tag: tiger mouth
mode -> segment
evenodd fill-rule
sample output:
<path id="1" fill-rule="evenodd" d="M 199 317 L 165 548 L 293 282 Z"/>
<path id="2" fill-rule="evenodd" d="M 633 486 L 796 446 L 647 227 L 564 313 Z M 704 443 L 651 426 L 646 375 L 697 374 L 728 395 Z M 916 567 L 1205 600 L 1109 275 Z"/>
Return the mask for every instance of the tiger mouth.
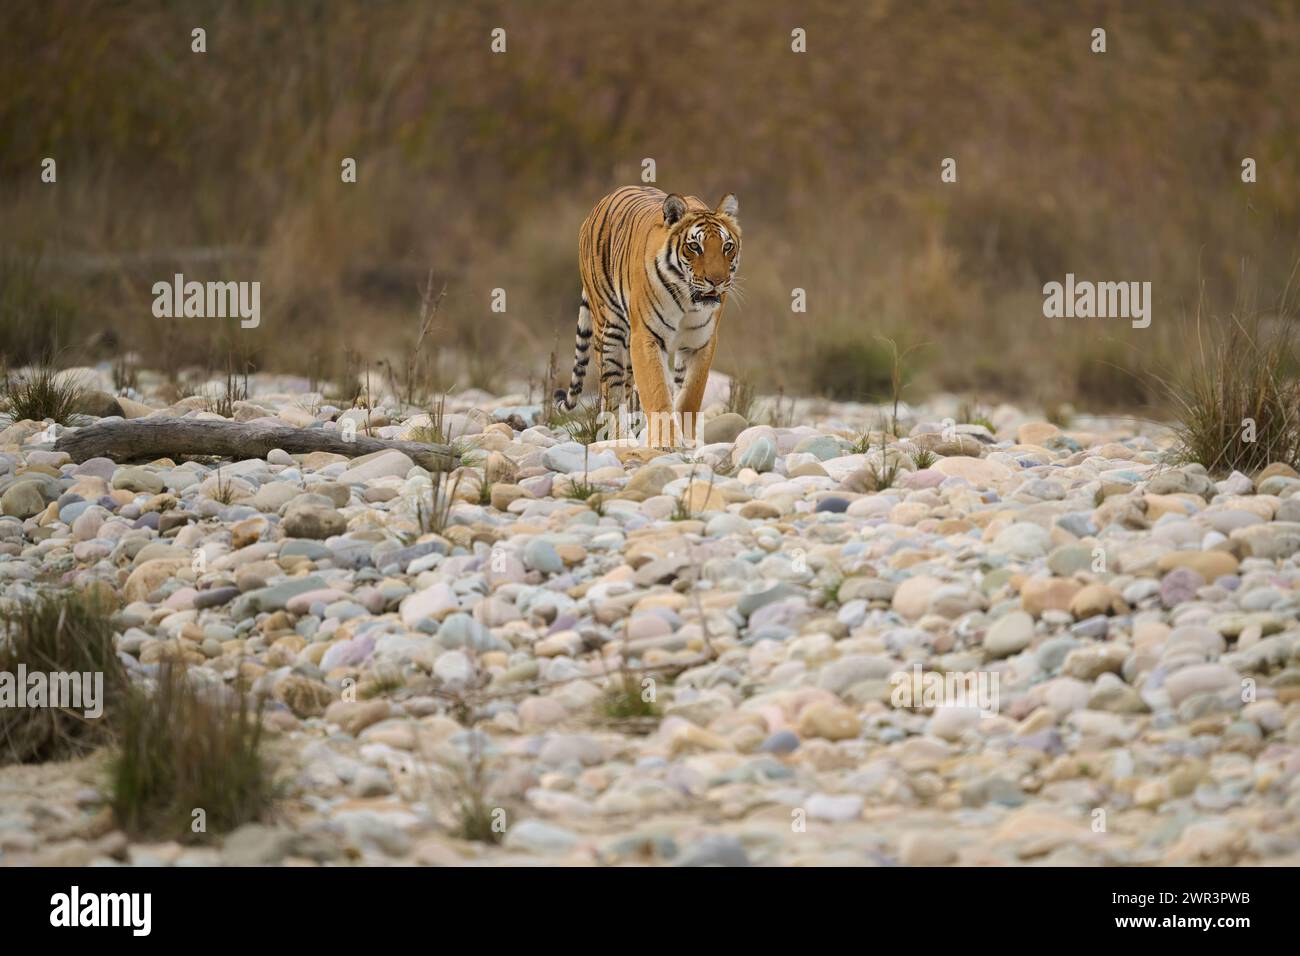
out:
<path id="1" fill-rule="evenodd" d="M 721 296 L 715 293 L 692 293 L 691 299 L 694 303 L 711 304 L 720 304 Z"/>

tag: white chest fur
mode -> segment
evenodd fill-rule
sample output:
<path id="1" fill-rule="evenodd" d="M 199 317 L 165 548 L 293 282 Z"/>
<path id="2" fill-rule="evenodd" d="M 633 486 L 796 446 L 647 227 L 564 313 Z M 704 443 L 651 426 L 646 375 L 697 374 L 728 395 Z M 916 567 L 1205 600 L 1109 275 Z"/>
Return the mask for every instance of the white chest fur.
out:
<path id="1" fill-rule="evenodd" d="M 711 303 L 707 305 L 693 306 L 682 312 L 675 323 L 676 329 L 667 342 L 669 353 L 698 350 L 708 344 L 716 328 L 720 305 Z"/>

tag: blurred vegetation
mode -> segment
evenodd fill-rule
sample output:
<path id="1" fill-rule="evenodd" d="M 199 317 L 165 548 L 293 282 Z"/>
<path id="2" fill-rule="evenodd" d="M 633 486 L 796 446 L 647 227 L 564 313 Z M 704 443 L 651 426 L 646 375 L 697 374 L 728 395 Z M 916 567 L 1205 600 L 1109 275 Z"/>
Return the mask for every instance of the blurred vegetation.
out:
<path id="1" fill-rule="evenodd" d="M 261 702 L 252 703 L 242 687 L 229 688 L 195 685 L 182 665 L 167 661 L 159 668 L 155 688 L 132 687 L 122 706 L 118 746 L 110 763 L 107 783 L 114 820 L 120 828 L 134 835 L 195 842 L 268 816 L 274 796 L 272 764 L 264 754 Z"/>
<path id="2" fill-rule="evenodd" d="M 129 689 L 128 676 L 116 654 L 110 604 L 99 591 L 42 592 L 33 600 L 13 603 L 0 609 L 0 673 L 16 676 L 23 667 L 26 673 L 77 675 L 78 682 L 86 680 L 78 706 L 0 706 L 0 767 L 12 763 L 36 763 L 69 759 L 83 755 L 110 739 L 120 719 L 119 713 Z M 96 688 L 93 675 L 102 677 L 102 685 Z M 47 692 L 53 701 L 54 678 Z M 28 693 L 28 686 L 19 685 L 19 693 Z M 99 709 L 96 717 L 86 715 Z"/>
<path id="3" fill-rule="evenodd" d="M 1291 0 L 936 3 L 923 0 L 808 0 L 799 6 L 758 0 L 702 10 L 688 0 L 500 2 L 265 0 L 247 3 L 48 0 L 0 9 L 0 351 L 11 364 L 69 347 L 101 360 L 128 348 L 170 372 L 239 349 L 256 366 L 341 382 L 353 355 L 401 367 L 421 317 L 421 287 L 447 287 L 432 330 L 438 367 L 428 373 L 445 388 L 537 374 L 575 321 L 577 229 L 590 207 L 615 186 L 639 181 L 642 158 L 656 160 L 659 187 L 710 199 L 734 190 L 745 230 L 744 302 L 729 304 L 716 363 L 723 370 L 756 369 L 759 389 L 877 397 L 883 388 L 879 335 L 918 349 L 912 398 L 935 386 L 1000 398 L 1112 408 L 1152 398 L 1133 378 L 1156 355 L 1176 355 L 1185 342 L 1179 319 L 1203 301 L 1207 314 L 1227 314 L 1244 285 L 1263 302 L 1279 299 L 1300 252 L 1300 8 Z M 1043 318 L 1041 286 L 1069 272 L 1083 279 L 1152 281 L 1155 321 L 1142 331 L 1121 320 Z M 188 279 L 261 280 L 262 323 L 153 319 L 151 284 L 182 270 Z M 58 184 L 40 183 L 42 158 L 57 159 Z M 957 159 L 958 183 L 939 181 L 943 158 Z M 1108 52 L 1092 54 L 1090 31 L 1105 26 Z M 792 28 L 807 30 L 807 54 L 790 52 Z M 1258 183 L 1241 183 L 1243 157 L 1258 161 Z M 343 158 L 357 159 L 358 182 L 339 181 Z M 207 53 L 190 52 L 192 28 L 207 30 Z M 494 27 L 507 29 L 507 53 L 489 51 Z M 489 311 L 494 288 L 507 290 L 507 313 Z M 808 312 L 790 311 L 793 288 L 806 289 Z"/>

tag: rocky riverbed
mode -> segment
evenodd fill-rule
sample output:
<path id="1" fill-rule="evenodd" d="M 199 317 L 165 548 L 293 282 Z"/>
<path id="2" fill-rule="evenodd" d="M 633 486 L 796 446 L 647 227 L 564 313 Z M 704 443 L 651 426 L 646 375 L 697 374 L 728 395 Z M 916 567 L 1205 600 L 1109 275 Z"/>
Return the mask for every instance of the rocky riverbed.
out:
<path id="1" fill-rule="evenodd" d="M 0 768 L 0 864 L 334 864 L 971 865 L 1300 864 L 1300 475 L 1285 465 L 1213 479 L 1198 465 L 1173 465 L 1168 431 L 1151 425 L 1078 416 L 1063 429 L 1010 405 L 990 409 L 985 424 L 959 424 L 955 398 L 902 408 L 886 453 L 860 436 L 883 419 L 875 406 L 798 401 L 778 428 L 723 412 L 724 385 L 712 386 L 699 448 L 671 454 L 601 442 L 585 447 L 540 420 L 526 393 L 449 395 L 445 423 L 463 463 L 445 528 L 429 532 L 431 476 L 398 450 L 353 459 L 322 453 L 228 461 L 79 462 L 50 449 L 61 428 L 24 420 L 0 431 L 0 586 L 7 601 L 46 587 L 95 588 L 115 601 L 120 655 L 141 676 L 176 658 L 211 682 L 247 681 L 262 698 L 280 796 L 274 817 L 200 846 L 132 842 L 115 829 L 103 795 L 103 753 L 68 763 Z M 387 399 L 372 409 L 338 409 L 298 379 L 259 377 L 231 417 L 408 439 L 427 435 L 428 414 Z M 141 391 L 103 401 L 105 414 L 216 417 L 202 397 L 164 403 L 145 378 Z M 899 691 L 946 674 L 969 680 L 980 698 L 898 701 Z M 459 837 L 459 806 L 477 799 L 498 824 L 496 844 Z M 632 688 L 631 714 L 610 705 L 612 690 Z"/>

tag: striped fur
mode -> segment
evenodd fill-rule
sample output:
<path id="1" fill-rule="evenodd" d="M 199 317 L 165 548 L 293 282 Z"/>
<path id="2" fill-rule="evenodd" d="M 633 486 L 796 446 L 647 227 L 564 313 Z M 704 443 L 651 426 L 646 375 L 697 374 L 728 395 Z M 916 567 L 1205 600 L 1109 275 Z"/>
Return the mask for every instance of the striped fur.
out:
<path id="1" fill-rule="evenodd" d="M 693 437 L 693 415 L 698 412 L 727 293 L 733 289 L 740 256 L 741 239 L 735 197 L 727 194 L 713 210 L 696 198 L 668 195 L 652 187 L 623 187 L 603 199 L 585 220 L 579 236 L 579 259 L 582 288 L 575 339 L 574 365 L 568 390 L 558 390 L 554 397 L 560 408 L 575 408 L 593 352 L 599 355 L 601 403 L 608 412 L 635 404 L 646 413 L 691 413 L 692 423 L 680 433 L 650 436 L 656 445 Z"/>

